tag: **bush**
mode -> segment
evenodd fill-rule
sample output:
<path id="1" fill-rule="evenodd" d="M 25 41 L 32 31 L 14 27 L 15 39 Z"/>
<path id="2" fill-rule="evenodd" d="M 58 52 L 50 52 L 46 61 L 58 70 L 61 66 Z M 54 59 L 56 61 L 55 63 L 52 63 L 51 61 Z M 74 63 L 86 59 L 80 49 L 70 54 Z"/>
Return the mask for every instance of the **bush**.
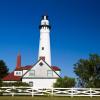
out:
<path id="1" fill-rule="evenodd" d="M 54 87 L 57 88 L 70 88 L 75 86 L 75 82 L 76 83 L 74 78 L 70 78 L 66 76 L 63 78 L 58 78 L 56 82 L 55 84 L 54 82 Z"/>
<path id="2" fill-rule="evenodd" d="M 2 87 L 2 81 L 0 79 L 0 87 Z"/>
<path id="3" fill-rule="evenodd" d="M 19 81 L 21 82 L 17 82 L 11 83 L 12 82 L 8 83 L 2 83 L 2 86 L 4 87 L 7 86 L 5 87 L 12 86 L 18 86 L 16 87 L 24 86 L 31 86 L 27 83 L 23 82 Z"/>

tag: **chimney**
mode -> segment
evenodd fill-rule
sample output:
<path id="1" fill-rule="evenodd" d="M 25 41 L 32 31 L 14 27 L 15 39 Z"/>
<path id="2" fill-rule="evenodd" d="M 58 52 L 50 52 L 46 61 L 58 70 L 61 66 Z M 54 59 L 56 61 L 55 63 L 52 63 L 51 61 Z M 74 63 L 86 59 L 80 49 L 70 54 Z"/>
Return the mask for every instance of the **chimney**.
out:
<path id="1" fill-rule="evenodd" d="M 17 57 L 16 68 L 17 69 L 19 69 L 21 66 L 21 57 L 20 52 Z"/>

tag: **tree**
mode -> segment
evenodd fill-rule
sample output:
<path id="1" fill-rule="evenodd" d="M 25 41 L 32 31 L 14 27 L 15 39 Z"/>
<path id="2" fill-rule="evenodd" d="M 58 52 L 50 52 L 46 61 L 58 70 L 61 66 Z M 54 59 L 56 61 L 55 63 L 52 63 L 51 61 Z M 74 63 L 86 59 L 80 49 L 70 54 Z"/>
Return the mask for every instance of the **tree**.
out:
<path id="1" fill-rule="evenodd" d="M 4 61 L 2 60 L 0 60 L 0 80 L 3 80 L 1 79 L 7 75 L 9 70 L 8 69 Z"/>
<path id="2" fill-rule="evenodd" d="M 56 82 L 54 83 L 54 87 L 55 87 L 58 88 L 56 87 L 61 88 L 70 88 L 75 86 L 75 79 L 74 78 L 70 78 L 66 76 L 63 78 L 58 78 Z"/>
<path id="3" fill-rule="evenodd" d="M 77 76 L 78 76 L 78 80 L 79 86 L 83 87 L 87 87 L 100 88 L 100 56 L 96 54 L 90 54 L 88 59 L 81 59 L 75 64 L 74 65 L 74 71 Z"/>

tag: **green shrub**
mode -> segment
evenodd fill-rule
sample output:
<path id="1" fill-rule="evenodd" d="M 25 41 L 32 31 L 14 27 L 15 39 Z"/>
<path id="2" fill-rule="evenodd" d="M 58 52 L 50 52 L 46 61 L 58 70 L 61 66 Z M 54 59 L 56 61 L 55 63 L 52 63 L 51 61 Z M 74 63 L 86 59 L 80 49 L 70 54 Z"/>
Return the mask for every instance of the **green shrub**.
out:
<path id="1" fill-rule="evenodd" d="M 2 87 L 2 81 L 0 79 L 0 87 Z"/>
<path id="2" fill-rule="evenodd" d="M 76 79 L 72 78 L 66 76 L 62 78 L 58 78 L 57 80 L 53 85 L 53 87 L 58 88 L 70 88 L 75 86 L 75 80 Z"/>
<path id="3" fill-rule="evenodd" d="M 12 82 L 6 83 L 2 83 L 2 86 L 4 87 L 7 86 L 5 87 L 14 86 L 18 86 L 16 87 L 25 86 L 31 86 L 27 83 L 23 82 L 19 81 L 19 82 L 10 83 Z"/>

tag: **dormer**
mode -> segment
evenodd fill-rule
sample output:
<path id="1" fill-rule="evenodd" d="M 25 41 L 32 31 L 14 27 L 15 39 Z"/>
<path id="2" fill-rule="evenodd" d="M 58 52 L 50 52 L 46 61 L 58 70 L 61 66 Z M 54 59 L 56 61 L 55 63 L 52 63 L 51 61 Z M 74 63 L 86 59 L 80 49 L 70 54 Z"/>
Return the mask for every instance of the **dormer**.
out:
<path id="1" fill-rule="evenodd" d="M 22 71 L 15 70 L 14 72 L 14 76 L 22 76 Z"/>

